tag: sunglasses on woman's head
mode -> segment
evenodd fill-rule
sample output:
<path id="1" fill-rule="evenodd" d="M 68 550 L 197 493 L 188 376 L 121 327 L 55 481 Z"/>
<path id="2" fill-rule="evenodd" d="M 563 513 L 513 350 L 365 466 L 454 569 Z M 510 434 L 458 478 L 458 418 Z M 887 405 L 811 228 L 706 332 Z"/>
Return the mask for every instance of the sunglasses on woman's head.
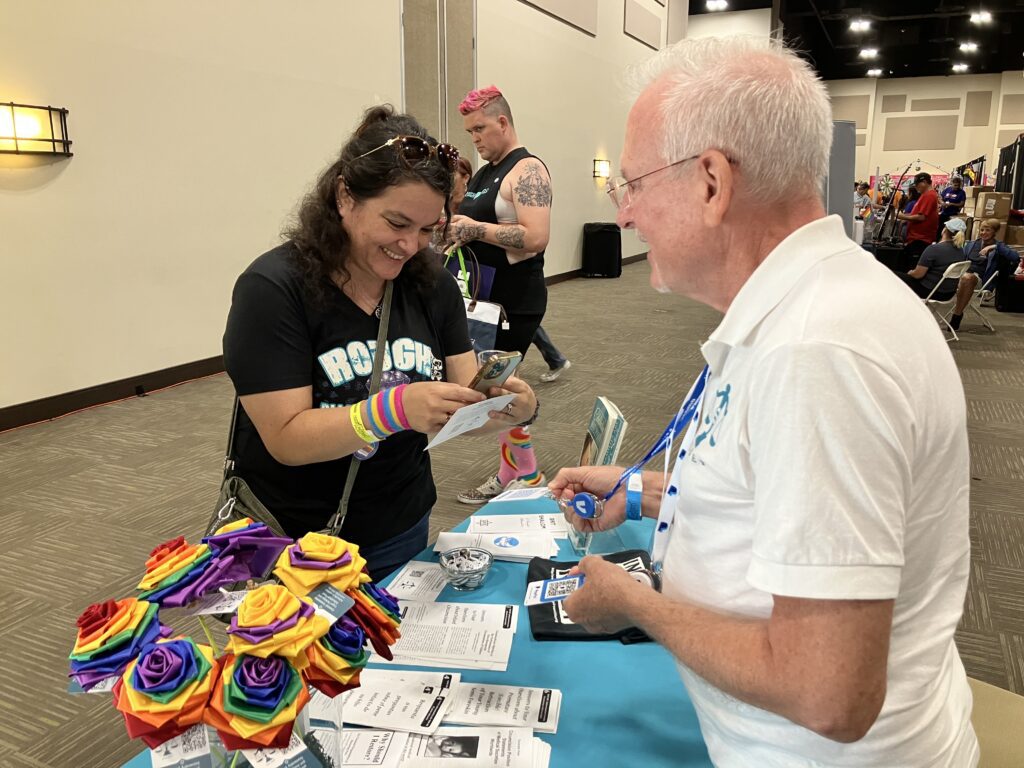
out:
<path id="1" fill-rule="evenodd" d="M 432 156 L 436 156 L 439 162 L 450 173 L 454 172 L 457 166 L 459 155 L 458 149 L 450 144 L 442 143 L 433 146 L 422 137 L 398 135 L 379 146 L 355 158 L 357 160 L 367 156 L 387 147 L 394 146 L 399 156 L 407 167 L 412 167 L 416 164 L 423 162 Z"/>

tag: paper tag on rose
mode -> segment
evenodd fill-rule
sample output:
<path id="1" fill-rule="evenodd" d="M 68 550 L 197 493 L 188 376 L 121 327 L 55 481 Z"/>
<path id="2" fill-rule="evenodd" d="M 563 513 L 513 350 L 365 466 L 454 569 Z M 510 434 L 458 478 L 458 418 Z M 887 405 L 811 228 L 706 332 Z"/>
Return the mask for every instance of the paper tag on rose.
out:
<path id="1" fill-rule="evenodd" d="M 333 623 L 342 617 L 354 604 L 355 600 L 339 590 L 331 584 L 325 583 L 312 590 L 308 595 L 318 613 L 328 619 Z"/>
<path id="2" fill-rule="evenodd" d="M 235 612 L 248 593 L 248 590 L 225 593 L 219 592 L 205 596 L 191 605 L 188 611 L 188 615 L 230 614 Z"/>
<path id="3" fill-rule="evenodd" d="M 213 761 L 211 753 L 211 747 L 206 726 L 199 724 L 150 751 L 150 759 L 152 768 L 213 768 Z"/>
<path id="4" fill-rule="evenodd" d="M 93 693 L 107 693 L 111 692 L 118 679 L 120 679 L 120 675 L 116 675 L 106 678 L 100 681 L 88 690 L 83 689 L 81 685 L 74 680 L 69 681 L 68 692 L 72 694 Z"/>
<path id="5" fill-rule="evenodd" d="M 296 730 L 292 730 L 288 747 L 279 749 L 264 749 L 242 750 L 242 754 L 249 762 L 253 768 L 323 768 L 321 762 L 314 757 L 298 734 Z"/>

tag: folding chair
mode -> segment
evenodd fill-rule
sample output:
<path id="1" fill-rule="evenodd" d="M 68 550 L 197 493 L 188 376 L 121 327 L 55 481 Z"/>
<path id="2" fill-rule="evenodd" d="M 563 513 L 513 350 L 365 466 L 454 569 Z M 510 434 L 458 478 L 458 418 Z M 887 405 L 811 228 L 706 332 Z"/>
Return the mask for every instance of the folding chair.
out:
<path id="1" fill-rule="evenodd" d="M 925 304 L 932 312 L 938 321 L 946 327 L 952 336 L 948 341 L 959 341 L 956 331 L 936 307 L 949 307 L 950 311 L 955 306 L 956 298 L 955 288 L 963 274 L 965 274 L 971 265 L 969 259 L 949 265 L 941 278 L 923 300 Z M 944 299 L 933 298 L 936 293 L 947 281 L 952 281 L 954 288 L 954 293 L 950 298 Z"/>
<path id="2" fill-rule="evenodd" d="M 995 328 L 990 322 L 984 314 L 980 312 L 979 306 L 981 301 L 981 295 L 984 291 L 989 290 L 989 286 L 994 282 L 999 273 L 993 273 L 985 283 L 976 288 L 972 295 L 971 299 L 967 306 L 981 321 L 988 330 L 995 332 Z M 943 318 L 948 321 L 952 311 L 952 307 Z"/>

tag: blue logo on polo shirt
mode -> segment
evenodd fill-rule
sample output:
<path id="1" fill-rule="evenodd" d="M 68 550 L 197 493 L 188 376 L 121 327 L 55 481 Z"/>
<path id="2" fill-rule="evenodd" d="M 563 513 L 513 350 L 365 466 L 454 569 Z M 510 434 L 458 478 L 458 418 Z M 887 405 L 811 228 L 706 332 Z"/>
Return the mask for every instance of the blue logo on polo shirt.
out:
<path id="1" fill-rule="evenodd" d="M 716 447 L 716 439 L 722 423 L 728 412 L 731 390 L 731 384 L 726 384 L 724 388 L 716 391 L 715 405 L 710 414 L 704 417 L 694 445 L 696 447 L 706 440 L 711 448 Z"/>

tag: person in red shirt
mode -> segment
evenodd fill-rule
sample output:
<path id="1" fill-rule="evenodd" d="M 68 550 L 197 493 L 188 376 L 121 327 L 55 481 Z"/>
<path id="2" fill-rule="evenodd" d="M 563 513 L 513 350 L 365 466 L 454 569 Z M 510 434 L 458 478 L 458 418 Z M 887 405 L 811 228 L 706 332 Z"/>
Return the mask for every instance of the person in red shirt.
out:
<path id="1" fill-rule="evenodd" d="M 913 185 L 921 195 L 910 213 L 897 213 L 897 220 L 908 222 L 906 241 L 904 252 L 907 256 L 919 257 L 927 246 L 934 242 L 939 220 L 939 202 L 937 193 L 932 189 L 930 173 L 922 172 L 914 176 Z"/>

